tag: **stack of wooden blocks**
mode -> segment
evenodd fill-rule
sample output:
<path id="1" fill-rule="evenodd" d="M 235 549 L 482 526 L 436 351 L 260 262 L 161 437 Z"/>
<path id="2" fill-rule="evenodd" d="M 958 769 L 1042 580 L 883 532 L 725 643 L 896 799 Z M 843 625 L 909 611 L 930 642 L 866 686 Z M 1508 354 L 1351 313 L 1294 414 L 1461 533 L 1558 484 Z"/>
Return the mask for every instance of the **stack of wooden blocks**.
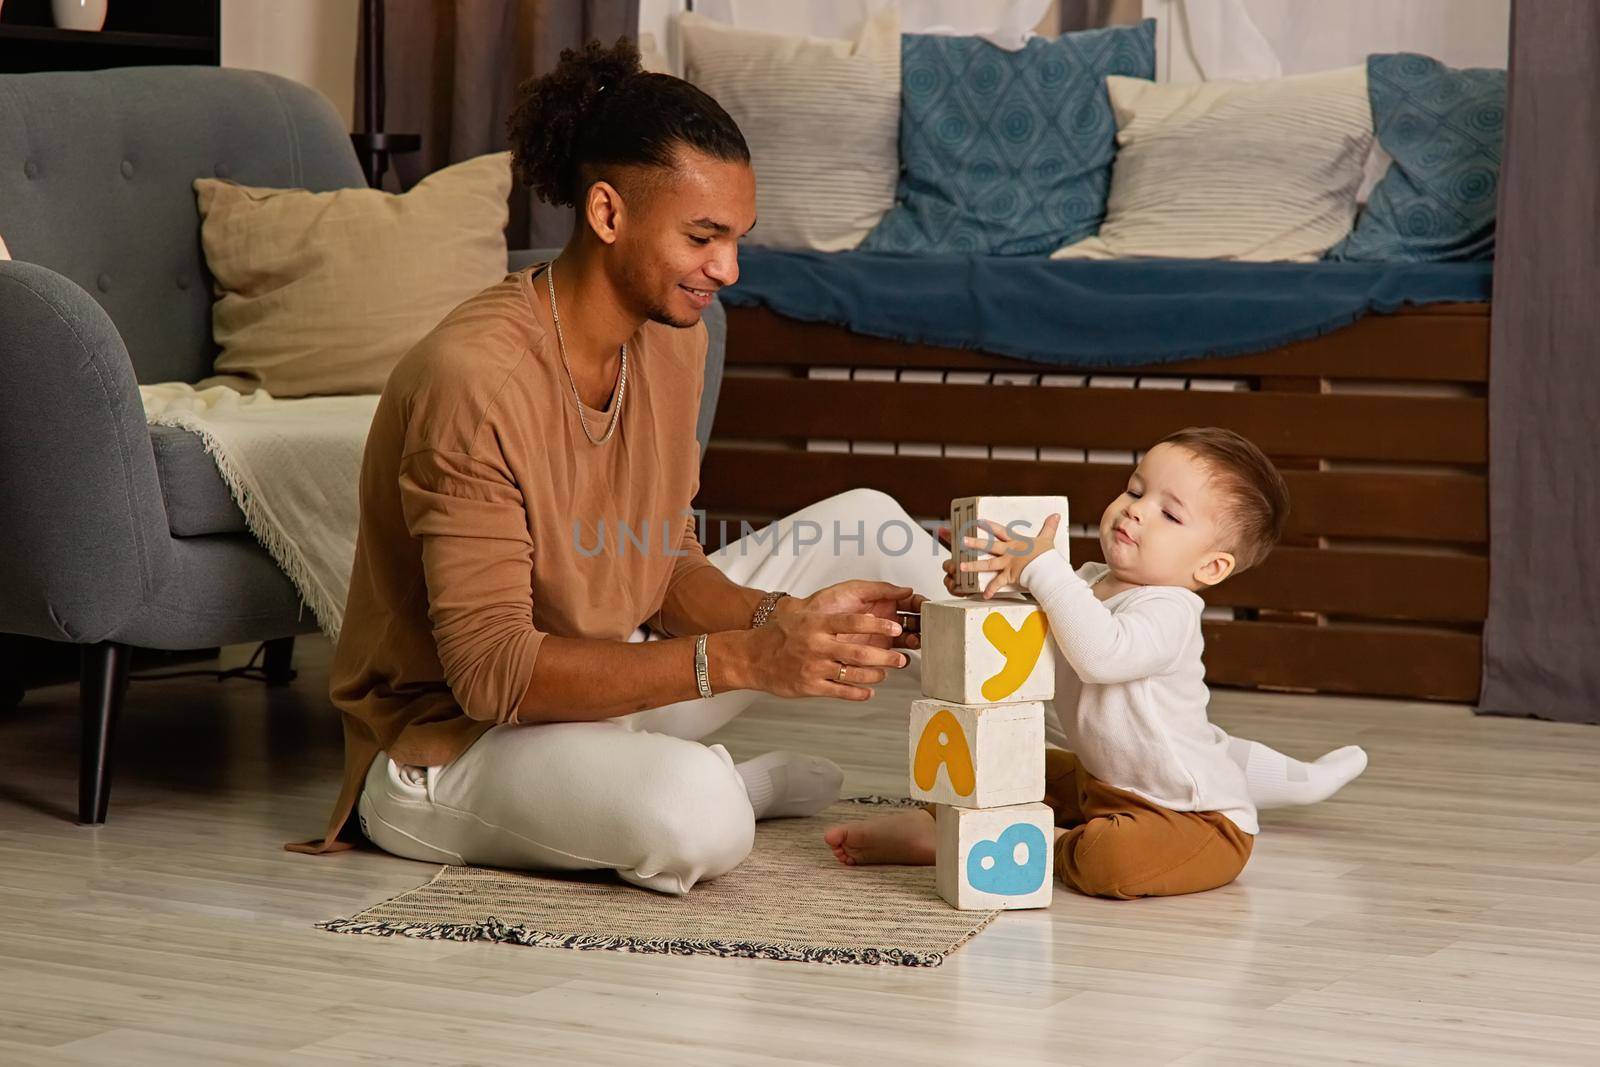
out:
<path id="1" fill-rule="evenodd" d="M 980 597 L 993 572 L 958 572 L 955 586 L 960 599 L 924 602 L 921 617 L 922 691 L 924 698 L 911 703 L 909 739 L 910 785 L 912 797 L 937 805 L 937 892 L 958 910 L 1017 909 L 1049 906 L 1052 891 L 1053 815 L 1044 799 L 1044 702 L 1055 696 L 1054 656 L 1049 647 L 1048 621 L 1040 606 L 1011 584 L 997 589 L 993 600 Z M 957 563 L 987 556 L 964 545 L 964 535 L 982 536 L 978 524 L 991 521 L 1021 537 L 1036 536 L 1049 514 L 1059 514 L 1063 531 L 1068 521 L 1065 497 L 965 497 L 952 502 L 952 539 Z"/>

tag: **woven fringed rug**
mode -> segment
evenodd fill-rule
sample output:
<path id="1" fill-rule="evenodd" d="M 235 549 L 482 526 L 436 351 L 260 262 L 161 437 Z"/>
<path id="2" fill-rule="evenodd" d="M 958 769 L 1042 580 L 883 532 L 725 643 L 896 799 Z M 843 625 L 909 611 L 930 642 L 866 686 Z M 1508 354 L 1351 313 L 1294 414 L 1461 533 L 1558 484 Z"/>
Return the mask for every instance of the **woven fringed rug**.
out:
<path id="1" fill-rule="evenodd" d="M 613 877 L 546 876 L 469 867 L 445 867 L 428 883 L 349 917 L 317 924 L 335 932 L 570 948 L 784 960 L 836 964 L 935 966 L 988 925 L 999 912 L 961 912 L 950 907 L 935 893 L 934 867 L 840 866 L 820 837 L 825 826 L 882 813 L 881 802 L 840 802 L 819 817 L 760 822 L 753 852 L 737 869 L 676 898 L 624 884 Z"/>

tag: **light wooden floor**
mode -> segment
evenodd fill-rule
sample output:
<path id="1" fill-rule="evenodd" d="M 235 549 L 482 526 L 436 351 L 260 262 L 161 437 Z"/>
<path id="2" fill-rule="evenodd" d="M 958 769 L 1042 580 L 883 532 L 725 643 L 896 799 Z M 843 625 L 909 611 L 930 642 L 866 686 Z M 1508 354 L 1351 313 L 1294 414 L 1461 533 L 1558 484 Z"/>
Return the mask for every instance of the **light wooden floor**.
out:
<path id="1" fill-rule="evenodd" d="M 109 824 L 95 831 L 75 826 L 76 696 L 69 686 L 37 691 L 0 730 L 0 1063 L 566 1062 L 1119 1064 L 1600 1063 L 1600 729 L 1473 716 L 1461 707 L 1218 692 L 1214 718 L 1227 729 L 1308 756 L 1354 741 L 1371 753 L 1369 773 L 1335 800 L 1315 808 L 1267 813 L 1252 863 L 1236 885 L 1196 897 L 1117 904 L 1059 892 L 1049 912 L 1006 914 L 941 968 L 926 971 L 646 956 L 329 935 L 311 926 L 426 881 L 434 868 L 370 852 L 316 860 L 280 852 L 279 842 L 319 832 L 339 766 L 337 728 L 324 700 L 327 643 L 301 639 L 294 687 L 271 694 L 256 683 L 195 680 L 135 683 L 123 721 Z M 904 792 L 904 679 L 867 705 L 766 702 L 719 736 L 740 758 L 774 746 L 829 754 L 847 768 L 851 791 Z M 224 664 L 242 663 L 250 649 L 232 648 Z"/>

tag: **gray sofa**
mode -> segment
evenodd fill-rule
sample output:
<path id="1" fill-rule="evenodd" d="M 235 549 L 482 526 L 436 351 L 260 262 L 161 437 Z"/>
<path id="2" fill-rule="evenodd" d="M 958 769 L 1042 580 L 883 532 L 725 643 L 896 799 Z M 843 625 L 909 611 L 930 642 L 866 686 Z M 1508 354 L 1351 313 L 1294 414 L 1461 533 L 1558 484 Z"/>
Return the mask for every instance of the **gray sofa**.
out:
<path id="1" fill-rule="evenodd" d="M 145 424 L 137 383 L 198 380 L 212 372 L 211 283 L 201 248 L 192 180 L 213 175 L 252 185 L 323 190 L 364 185 L 363 174 L 338 114 L 317 92 L 266 73 L 199 67 L 147 67 L 100 71 L 0 76 L 0 231 L 15 259 L 0 265 L 0 631 L 81 645 L 82 758 L 79 794 L 80 822 L 101 823 L 106 815 L 113 732 L 127 682 L 131 647 L 177 650 L 266 641 L 268 681 L 286 681 L 294 636 L 316 631 L 293 586 L 246 530 L 244 520 L 195 434 Z M 703 448 L 722 375 L 722 319 L 717 305 L 707 320 L 714 336 L 699 430 Z M 538 252 L 512 254 L 511 270 L 534 260 Z"/>

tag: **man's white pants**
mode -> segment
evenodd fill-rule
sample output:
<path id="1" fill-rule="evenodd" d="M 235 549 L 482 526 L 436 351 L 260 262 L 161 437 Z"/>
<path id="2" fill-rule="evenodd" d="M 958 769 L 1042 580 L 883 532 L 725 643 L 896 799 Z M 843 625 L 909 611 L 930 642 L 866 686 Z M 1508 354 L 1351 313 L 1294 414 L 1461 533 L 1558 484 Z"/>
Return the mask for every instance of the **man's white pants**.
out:
<path id="1" fill-rule="evenodd" d="M 446 767 L 404 767 L 380 754 L 370 768 L 358 806 L 361 827 L 374 844 L 396 855 L 431 862 L 549 870 L 613 869 L 633 884 L 676 895 L 738 866 L 753 846 L 754 817 L 742 780 L 725 748 L 698 742 L 747 708 L 760 692 L 745 689 L 667 705 L 607 721 L 496 726 Z M 908 586 L 930 598 L 943 598 L 942 547 L 887 494 L 860 488 L 820 502 L 722 548 L 709 559 L 736 584 L 806 595 L 840 581 L 858 577 Z"/>

